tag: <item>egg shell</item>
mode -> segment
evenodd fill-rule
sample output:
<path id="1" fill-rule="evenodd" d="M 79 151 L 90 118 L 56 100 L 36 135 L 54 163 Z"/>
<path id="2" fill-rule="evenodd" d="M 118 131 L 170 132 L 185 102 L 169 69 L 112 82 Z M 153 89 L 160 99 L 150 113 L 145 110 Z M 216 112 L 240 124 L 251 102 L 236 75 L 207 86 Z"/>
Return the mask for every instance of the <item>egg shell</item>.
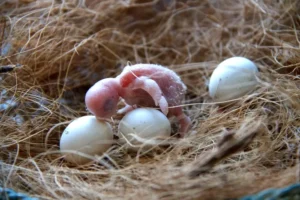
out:
<path id="1" fill-rule="evenodd" d="M 242 57 L 232 57 L 221 62 L 213 72 L 210 79 L 209 86 L 209 94 L 215 101 L 219 102 L 231 100 L 241 97 L 246 94 L 252 91 L 256 87 L 257 83 L 256 76 L 258 72 L 257 66 L 250 60 L 246 58 Z"/>
<path id="2" fill-rule="evenodd" d="M 118 128 L 120 139 L 122 142 L 122 137 L 127 139 L 131 144 L 136 145 L 140 145 L 150 140 L 154 140 L 159 139 L 163 140 L 170 137 L 171 133 L 171 126 L 170 122 L 166 116 L 161 112 L 155 109 L 151 108 L 137 108 L 127 113 L 122 119 L 119 124 Z M 131 134 L 135 135 L 143 140 L 143 142 L 135 138 Z"/>
<path id="3" fill-rule="evenodd" d="M 61 137 L 60 142 L 60 149 L 65 157 L 64 156 L 65 160 L 78 165 L 84 164 L 92 160 L 87 157 L 82 156 L 76 153 L 77 152 L 90 156 L 101 155 L 110 148 L 113 142 L 113 133 L 112 128 L 109 123 L 96 119 L 96 117 L 88 115 L 90 116 L 84 116 L 76 119 L 69 124 L 64 131 Z M 65 151 L 77 151 L 74 153 L 64 152 Z"/>

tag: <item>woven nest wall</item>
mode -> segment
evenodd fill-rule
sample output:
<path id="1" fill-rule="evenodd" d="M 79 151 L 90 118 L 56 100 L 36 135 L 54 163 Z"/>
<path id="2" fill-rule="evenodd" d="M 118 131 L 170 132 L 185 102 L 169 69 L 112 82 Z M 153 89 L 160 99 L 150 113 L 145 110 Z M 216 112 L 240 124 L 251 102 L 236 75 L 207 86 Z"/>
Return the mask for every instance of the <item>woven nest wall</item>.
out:
<path id="1" fill-rule="evenodd" d="M 13 71 L 1 74 L 0 175 L 0 185 L 44 199 L 216 199 L 235 198 L 260 191 L 270 187 L 280 187 L 297 182 L 299 178 L 298 170 L 300 125 L 300 72 L 299 68 L 300 56 L 300 24 L 298 0 L 260 0 L 256 1 L 236 0 L 227 1 L 217 0 L 104 0 L 100 1 L 92 0 L 66 1 L 50 0 L 1 0 L 0 5 L 0 35 L 1 49 L 0 66 L 15 66 Z M 144 153 L 128 152 L 119 145 L 114 145 L 105 155 L 97 157 L 94 162 L 79 167 L 71 166 L 64 160 L 59 152 L 59 139 L 64 129 L 71 120 L 88 114 L 84 102 L 85 93 L 92 84 L 103 78 L 117 76 L 128 63 L 154 63 L 166 66 L 178 73 L 188 88 L 185 100 L 182 104 L 185 113 L 192 118 L 194 134 L 184 139 L 174 138 L 173 144 Z M 253 93 L 244 96 L 230 106 L 222 107 L 213 103 L 208 94 L 207 83 L 213 71 L 220 62 L 231 56 L 244 56 L 254 61 L 260 70 L 259 85 Z M 114 127 L 119 120 L 117 116 Z"/>

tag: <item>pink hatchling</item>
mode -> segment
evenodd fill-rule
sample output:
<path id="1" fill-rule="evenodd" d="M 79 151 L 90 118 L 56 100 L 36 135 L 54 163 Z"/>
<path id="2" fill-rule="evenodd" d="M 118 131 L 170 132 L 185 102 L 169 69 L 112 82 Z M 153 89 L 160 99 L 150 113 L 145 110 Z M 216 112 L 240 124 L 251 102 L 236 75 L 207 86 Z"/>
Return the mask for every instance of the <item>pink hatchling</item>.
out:
<path id="1" fill-rule="evenodd" d="M 126 106 L 118 111 L 118 113 L 124 113 L 129 111 L 138 106 L 149 107 L 159 106 L 161 110 L 165 115 L 174 116 L 176 117 L 180 124 L 180 133 L 182 137 L 189 129 L 191 125 L 191 119 L 185 115 L 180 105 L 184 97 L 186 91 L 186 87 L 177 74 L 171 70 L 159 65 L 149 64 L 137 64 L 132 66 L 126 66 L 120 75 L 115 78 L 108 78 L 101 80 L 91 87 L 86 94 L 85 99 L 87 109 L 97 117 L 101 119 L 108 119 L 116 113 L 118 104 L 120 97 L 125 101 Z"/>

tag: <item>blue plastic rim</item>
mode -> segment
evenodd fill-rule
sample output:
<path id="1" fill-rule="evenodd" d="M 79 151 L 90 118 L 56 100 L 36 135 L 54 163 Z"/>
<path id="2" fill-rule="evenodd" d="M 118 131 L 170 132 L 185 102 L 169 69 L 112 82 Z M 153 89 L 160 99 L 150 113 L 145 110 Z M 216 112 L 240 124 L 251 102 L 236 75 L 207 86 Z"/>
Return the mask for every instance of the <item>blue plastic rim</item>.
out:
<path id="1" fill-rule="evenodd" d="M 300 199 L 300 183 L 298 183 L 286 187 L 277 189 L 273 188 L 264 190 L 256 194 L 243 197 L 238 200 L 285 200 Z"/>
<path id="2" fill-rule="evenodd" d="M 0 200 L 38 200 L 38 198 L 33 198 L 21 193 L 18 193 L 11 189 L 3 188 L 0 187 Z"/>

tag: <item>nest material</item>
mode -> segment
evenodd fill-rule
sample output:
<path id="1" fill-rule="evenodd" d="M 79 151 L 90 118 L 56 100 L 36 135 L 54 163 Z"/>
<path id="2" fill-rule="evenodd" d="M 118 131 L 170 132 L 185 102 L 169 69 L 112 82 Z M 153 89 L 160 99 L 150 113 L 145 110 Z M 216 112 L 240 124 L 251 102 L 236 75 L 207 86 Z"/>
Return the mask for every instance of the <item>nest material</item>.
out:
<path id="1" fill-rule="evenodd" d="M 1 185 L 45 199 L 220 199 L 241 197 L 271 187 L 280 187 L 299 181 L 298 161 L 299 157 L 300 109 L 300 81 L 299 77 L 300 45 L 300 21 L 297 12 L 300 8 L 298 0 L 278 0 L 251 1 L 235 0 L 230 1 L 154 0 L 81 0 L 77 1 L 33 0 L 5 0 L 0 3 L 0 12 L 2 16 L 0 20 L 1 66 L 15 66 L 15 70 L 1 75 L 1 124 L 0 129 Z M 77 167 L 68 165 L 59 154 L 59 138 L 64 129 L 71 120 L 87 114 L 84 103 L 85 92 L 95 82 L 105 77 L 114 77 L 128 63 L 155 63 L 167 66 L 179 74 L 188 87 L 188 92 L 182 106 L 193 121 L 194 135 L 184 139 L 174 139 L 171 145 L 147 152 L 132 153 L 117 145 L 88 165 Z M 260 70 L 259 85 L 254 92 L 225 107 L 214 104 L 208 95 L 206 83 L 217 64 L 226 58 L 233 56 L 244 56 L 256 62 Z"/>

